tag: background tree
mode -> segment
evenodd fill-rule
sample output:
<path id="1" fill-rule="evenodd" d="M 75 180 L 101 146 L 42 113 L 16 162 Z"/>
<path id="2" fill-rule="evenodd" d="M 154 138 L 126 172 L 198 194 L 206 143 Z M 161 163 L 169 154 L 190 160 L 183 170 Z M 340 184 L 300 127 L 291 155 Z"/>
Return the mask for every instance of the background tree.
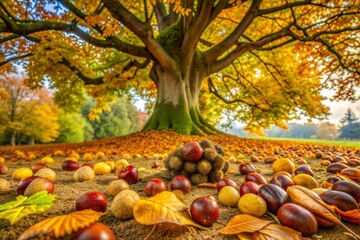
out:
<path id="1" fill-rule="evenodd" d="M 239 120 L 247 124 L 246 131 L 259 132 L 273 124 L 284 128 L 286 121 L 299 118 L 299 114 L 311 118 L 323 116 L 328 110 L 321 102 L 320 89 L 324 87 L 335 89 L 337 99 L 355 100 L 357 96 L 355 91 L 359 84 L 359 19 L 357 0 L 342 1 L 332 0 L 311 1 L 259 0 L 248 1 L 224 0 L 155 0 L 131 1 L 103 0 L 99 1 L 67 0 L 35 0 L 25 1 L 5 0 L 0 3 L 1 63 L 3 71 L 11 71 L 10 61 L 23 65 L 31 77 L 27 83 L 34 88 L 44 84 L 44 75 L 53 82 L 51 87 L 57 91 L 55 97 L 59 103 L 80 104 L 84 89 L 98 100 L 98 108 L 108 108 L 104 102 L 113 100 L 112 96 L 120 90 L 124 92 L 135 92 L 150 100 L 153 112 L 144 129 L 175 129 L 178 133 L 189 134 L 217 133 L 216 129 L 203 118 L 199 101 L 200 94 L 212 94 L 206 98 L 219 107 L 202 111 L 215 110 L 214 118 L 224 115 L 228 121 Z"/>
<path id="2" fill-rule="evenodd" d="M 87 136 L 86 138 L 87 140 L 104 138 L 129 134 L 130 133 L 139 130 L 139 121 L 137 116 L 137 112 L 134 106 L 124 97 L 120 98 L 117 98 L 113 103 L 109 105 L 110 109 L 107 111 L 105 111 L 98 115 L 93 116 L 91 110 L 96 103 L 95 103 L 94 99 L 89 98 L 85 103 L 82 108 L 82 116 L 86 119 L 94 117 L 94 119 L 87 120 L 90 126 L 87 126 L 85 130 L 87 135 L 93 134 L 91 137 Z"/>
<path id="3" fill-rule="evenodd" d="M 65 112 L 65 111 L 61 109 L 58 111 L 59 127 L 59 135 L 56 139 L 56 142 L 61 143 L 65 143 L 82 142 L 85 140 L 84 131 L 86 123 L 86 121 L 82 116 L 80 113 L 76 113 Z"/>
<path id="4" fill-rule="evenodd" d="M 11 145 L 15 145 L 17 136 L 19 142 L 26 140 L 23 138 L 32 138 L 31 142 L 37 140 L 41 142 L 51 142 L 57 135 L 58 124 L 57 123 L 57 113 L 50 94 L 45 89 L 32 90 L 24 85 L 25 76 L 21 75 L 5 75 L 0 77 L 0 88 L 5 89 L 8 96 L 7 98 L 0 107 L 1 116 L 0 119 L 0 125 L 4 126 L 5 128 L 4 134 Z"/>
<path id="5" fill-rule="evenodd" d="M 360 122 L 357 120 L 359 120 L 353 111 L 349 108 L 341 119 L 340 122 L 342 125 L 340 129 L 341 134 L 340 134 L 339 138 L 346 139 L 360 139 Z"/>
<path id="6" fill-rule="evenodd" d="M 333 140 L 337 138 L 339 135 L 339 131 L 338 127 L 334 124 L 329 122 L 324 122 L 318 125 L 316 133 L 316 138 L 321 139 Z"/>

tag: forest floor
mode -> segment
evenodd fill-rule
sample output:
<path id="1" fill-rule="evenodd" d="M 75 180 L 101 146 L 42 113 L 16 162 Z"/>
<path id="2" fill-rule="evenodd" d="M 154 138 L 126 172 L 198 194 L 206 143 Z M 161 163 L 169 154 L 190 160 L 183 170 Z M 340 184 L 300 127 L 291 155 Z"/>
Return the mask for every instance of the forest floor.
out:
<path id="1" fill-rule="evenodd" d="M 225 207 L 220 204 L 220 217 L 214 225 L 204 230 L 167 224 L 157 225 L 153 231 L 153 226 L 142 225 L 134 219 L 126 220 L 119 220 L 110 212 L 110 207 L 113 197 L 107 192 L 106 187 L 114 180 L 118 179 L 114 172 L 103 175 L 97 175 L 93 181 L 74 182 L 73 173 L 61 170 L 61 163 L 67 156 L 53 156 L 55 162 L 49 166 L 56 172 L 55 191 L 56 199 L 53 206 L 44 213 L 30 215 L 21 219 L 12 226 L 5 219 L 0 219 L 0 239 L 9 240 L 16 239 L 28 228 L 38 222 L 50 217 L 71 213 L 75 211 L 75 201 L 82 194 L 89 191 L 102 191 L 108 199 L 108 208 L 99 221 L 111 228 L 118 240 L 153 239 L 159 240 L 166 239 L 239 239 L 235 236 L 228 236 L 213 233 L 226 226 L 231 218 L 240 213 L 238 208 Z M 145 197 L 144 188 L 149 179 L 156 178 L 162 178 L 169 184 L 167 171 L 161 163 L 163 158 L 177 147 L 191 140 L 200 140 L 206 137 L 191 137 L 179 136 L 173 133 L 138 133 L 127 136 L 79 144 L 47 145 L 43 146 L 14 148 L 0 148 L 0 156 L 5 156 L 9 171 L 1 177 L 9 181 L 11 185 L 10 191 L 0 194 L 0 204 L 10 201 L 15 200 L 18 181 L 14 181 L 11 176 L 13 171 L 20 167 L 30 167 L 34 162 L 38 162 L 41 158 L 49 154 L 54 155 L 55 151 L 61 151 L 66 155 L 70 155 L 71 151 L 76 151 L 81 157 L 84 152 L 96 152 L 101 150 L 105 152 L 109 160 L 114 161 L 125 157 L 130 164 L 142 169 L 139 173 L 140 180 L 137 184 L 130 185 L 130 189 L 136 191 L 141 197 Z M 223 147 L 226 153 L 225 157 L 229 158 L 233 156 L 242 161 L 249 162 L 249 156 L 256 155 L 262 158 L 275 155 L 293 153 L 301 156 L 311 165 L 319 184 L 333 174 L 326 173 L 326 168 L 320 164 L 320 160 L 314 159 L 315 151 L 329 152 L 335 155 L 359 154 L 359 149 L 349 148 L 333 147 L 281 142 L 265 142 L 253 140 L 249 140 L 227 135 L 221 136 L 208 136 L 209 139 Z M 338 225 L 332 228 L 322 228 L 311 238 L 324 240 L 337 239 L 350 239 Z M 215 188 L 209 188 L 193 186 L 192 190 L 185 195 L 184 204 L 188 207 L 194 199 L 201 196 L 212 195 L 217 199 L 217 192 Z M 232 179 L 239 185 L 244 182 L 244 177 L 239 172 L 239 162 L 230 162 L 231 171 L 225 176 Z M 261 161 L 251 163 L 255 166 L 257 172 L 261 173 L 268 181 L 273 174 L 271 165 Z M 359 235 L 360 233 L 360 226 L 356 224 L 344 223 Z M 150 168 L 153 161 L 160 162 L 160 168 Z M 268 214 L 261 218 L 275 221 Z M 29 153 L 36 154 L 36 158 L 28 159 Z M 85 163 L 80 158 L 79 163 Z"/>

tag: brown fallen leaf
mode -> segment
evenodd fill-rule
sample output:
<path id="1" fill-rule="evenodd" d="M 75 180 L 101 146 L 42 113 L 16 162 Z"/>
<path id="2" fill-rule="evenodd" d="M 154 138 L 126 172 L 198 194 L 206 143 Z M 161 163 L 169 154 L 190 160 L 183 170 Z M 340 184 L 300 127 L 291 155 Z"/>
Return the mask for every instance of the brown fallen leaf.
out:
<path id="1" fill-rule="evenodd" d="M 243 233 L 249 233 L 261 230 L 262 229 L 268 225 L 271 224 L 271 221 L 266 220 L 252 216 L 253 215 L 244 214 L 241 214 L 234 216 L 227 224 L 224 228 L 219 230 L 218 232 L 222 234 L 229 234 L 233 235 Z"/>
<path id="2" fill-rule="evenodd" d="M 349 210 L 347 211 L 343 211 L 335 206 L 334 205 L 334 209 L 339 215 L 340 213 L 341 218 L 346 221 L 349 222 L 360 224 L 360 213 L 358 209 Z"/>
<path id="3" fill-rule="evenodd" d="M 40 235 L 43 236 L 53 236 L 56 238 L 63 237 L 77 231 L 81 228 L 86 227 L 95 222 L 104 214 L 93 210 L 87 209 L 86 210 L 78 211 L 70 214 L 57 216 L 49 218 L 37 223 L 26 230 L 21 234 L 18 240 L 30 239 Z"/>
<path id="4" fill-rule="evenodd" d="M 345 225 L 336 217 L 334 207 L 331 206 L 325 203 L 316 193 L 311 190 L 304 187 L 297 185 L 287 187 L 287 191 L 292 201 L 293 202 L 304 207 L 314 214 L 316 218 L 318 216 L 329 221 L 337 224 L 344 228 L 347 231 L 353 235 L 356 239 L 360 239 L 360 237 L 354 232 Z"/>
<path id="5" fill-rule="evenodd" d="M 340 174 L 341 173 L 336 173 L 336 176 L 340 178 L 341 180 L 345 180 L 353 183 L 355 183 L 357 182 L 351 179 L 347 176 Z M 358 180 L 360 180 L 359 178 Z"/>
<path id="6" fill-rule="evenodd" d="M 195 186 L 200 187 L 216 188 L 217 187 L 217 183 L 202 183 Z"/>
<path id="7" fill-rule="evenodd" d="M 198 228 L 204 229 L 206 228 L 202 226 L 193 221 L 188 212 L 188 207 L 181 202 L 173 192 L 164 191 L 150 198 L 141 199 L 135 202 L 133 211 L 135 220 L 140 223 L 146 225 L 151 225 L 161 223 L 171 223 L 183 226 L 194 226 Z"/>

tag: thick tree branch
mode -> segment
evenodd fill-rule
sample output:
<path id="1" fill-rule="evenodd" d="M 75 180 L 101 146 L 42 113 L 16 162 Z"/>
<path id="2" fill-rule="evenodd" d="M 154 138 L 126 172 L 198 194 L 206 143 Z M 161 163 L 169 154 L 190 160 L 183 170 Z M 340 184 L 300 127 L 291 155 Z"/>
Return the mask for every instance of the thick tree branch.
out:
<path id="1" fill-rule="evenodd" d="M 69 61 L 64 58 L 59 63 L 64 65 L 68 67 L 70 69 L 75 72 L 78 77 L 83 81 L 85 85 L 99 85 L 104 83 L 103 81 L 103 77 L 93 78 L 88 77 L 83 74 L 79 69 L 72 65 Z"/>
<path id="2" fill-rule="evenodd" d="M 259 7 L 261 2 L 261 0 L 254 0 L 251 5 L 248 11 L 242 20 L 232 33 L 221 42 L 205 52 L 205 62 L 209 65 L 216 61 L 216 59 L 229 49 L 235 44 L 236 44 L 238 40 L 244 32 L 249 26 L 253 21 L 258 14 Z"/>
<path id="3" fill-rule="evenodd" d="M 102 0 L 102 1 L 110 12 L 112 16 L 122 23 L 128 28 L 137 36 L 143 41 L 149 51 L 153 56 L 160 64 L 160 65 L 166 69 L 172 70 L 174 73 L 178 67 L 174 61 L 159 43 L 154 39 L 151 27 L 148 23 L 143 23 L 135 16 L 129 11 L 117 0 Z"/>
<path id="4" fill-rule="evenodd" d="M 238 44 L 238 47 L 236 48 L 226 56 L 218 60 L 209 66 L 209 74 L 219 71 L 224 68 L 228 66 L 237 58 L 246 52 L 259 48 L 271 42 L 286 36 L 289 35 L 289 27 L 287 27 L 275 33 L 270 34 L 261 38 L 255 42 L 251 42 L 245 43 L 245 42 Z"/>
<path id="5" fill-rule="evenodd" d="M 154 6 L 153 4 L 154 12 L 155 10 L 155 15 L 157 20 L 159 31 L 161 31 L 167 27 L 168 25 L 167 21 L 166 20 L 166 10 L 163 2 L 157 1 L 156 2 Z"/>
<path id="6" fill-rule="evenodd" d="M 33 53 L 27 53 L 29 54 L 25 54 L 17 56 L 6 58 L 5 61 L 1 62 L 0 61 L 0 66 L 2 66 L 13 61 L 15 61 L 26 58 L 33 55 Z"/>
<path id="7" fill-rule="evenodd" d="M 303 0 L 305 1 L 301 1 L 289 3 L 276 7 L 267 9 L 262 9 L 258 11 L 258 14 L 259 16 L 268 14 L 280 11 L 294 7 L 299 6 L 308 5 L 306 4 L 311 4 L 311 0 Z"/>

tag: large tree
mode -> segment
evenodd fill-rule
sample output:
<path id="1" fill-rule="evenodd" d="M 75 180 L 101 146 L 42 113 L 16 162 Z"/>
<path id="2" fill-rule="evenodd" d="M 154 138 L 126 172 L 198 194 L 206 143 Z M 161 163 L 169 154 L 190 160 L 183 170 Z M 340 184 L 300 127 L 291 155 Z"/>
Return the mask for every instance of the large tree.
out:
<path id="1" fill-rule="evenodd" d="M 100 0 L 89 1 L 79 0 L 31 0 L 27 1 L 3 0 L 0 4 L 0 39 L 1 47 L 0 64 L 4 71 L 10 71 L 12 61 L 22 65 L 31 75 L 29 86 L 36 87 L 51 79 L 53 88 L 59 93 L 56 98 L 60 102 L 74 104 L 83 93 L 83 88 L 98 100 L 98 108 L 106 107 L 103 102 L 111 99 L 111 94 L 124 92 L 137 93 L 149 99 L 154 108 L 144 129 L 174 129 L 178 132 L 186 134 L 217 133 L 216 129 L 205 120 L 204 116 L 218 117 L 225 116 L 231 120 L 240 120 L 246 123 L 248 132 L 258 132 L 272 124 L 284 127 L 284 121 L 298 118 L 300 114 L 311 118 L 324 115 L 328 109 L 320 102 L 324 99 L 319 92 L 323 86 L 336 90 L 335 98 L 353 100 L 357 97 L 355 88 L 360 86 L 359 73 L 359 44 L 360 14 L 357 0 L 340 1 L 336 0 L 179 0 Z"/>

